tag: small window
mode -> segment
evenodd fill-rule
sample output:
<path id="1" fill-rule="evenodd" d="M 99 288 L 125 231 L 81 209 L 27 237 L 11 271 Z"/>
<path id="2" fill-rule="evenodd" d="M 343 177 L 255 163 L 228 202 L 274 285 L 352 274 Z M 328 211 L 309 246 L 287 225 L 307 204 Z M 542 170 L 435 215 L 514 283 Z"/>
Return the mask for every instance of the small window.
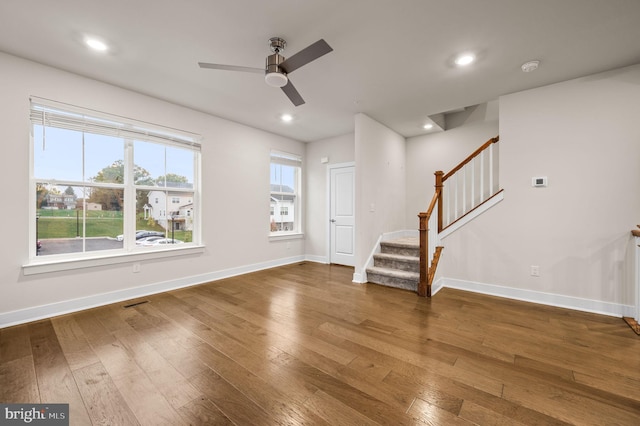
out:
<path id="1" fill-rule="evenodd" d="M 270 170 L 271 175 L 270 180 L 270 231 L 272 235 L 300 233 L 302 229 L 301 222 L 302 217 L 300 196 L 302 168 L 302 157 L 292 154 L 272 151 Z"/>

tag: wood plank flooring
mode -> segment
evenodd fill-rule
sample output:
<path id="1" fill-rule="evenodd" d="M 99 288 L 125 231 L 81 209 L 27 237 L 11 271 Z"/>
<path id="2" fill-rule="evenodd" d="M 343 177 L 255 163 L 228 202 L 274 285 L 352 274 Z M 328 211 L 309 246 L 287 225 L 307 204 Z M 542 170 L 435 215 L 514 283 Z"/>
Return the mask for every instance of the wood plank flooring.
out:
<path id="1" fill-rule="evenodd" d="M 0 403 L 70 403 L 71 425 L 419 425 L 640 425 L 640 338 L 621 319 L 525 303 L 449 289 L 442 290 L 432 300 L 417 297 L 414 293 L 370 284 L 351 284 L 352 268 L 300 263 L 0 330 Z M 128 308 L 124 305 L 145 302 Z"/>

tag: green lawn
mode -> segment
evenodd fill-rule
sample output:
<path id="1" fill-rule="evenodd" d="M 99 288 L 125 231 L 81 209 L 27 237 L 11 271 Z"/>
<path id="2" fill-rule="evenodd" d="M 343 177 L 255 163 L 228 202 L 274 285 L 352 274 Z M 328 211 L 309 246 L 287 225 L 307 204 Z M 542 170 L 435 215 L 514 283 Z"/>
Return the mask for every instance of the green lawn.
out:
<path id="1" fill-rule="evenodd" d="M 74 238 L 78 236 L 83 236 L 83 219 L 81 210 L 77 218 L 75 210 L 38 210 L 38 239 L 61 238 Z M 104 211 L 88 211 L 86 221 L 86 237 L 110 237 L 114 238 L 118 235 L 123 234 L 123 223 L 122 212 Z M 149 221 L 138 217 L 136 230 L 149 230 L 165 232 L 164 228 L 155 223 L 150 224 Z M 176 239 L 188 242 L 192 241 L 192 231 L 175 231 L 174 235 Z M 169 230 L 167 237 L 171 238 L 171 233 Z"/>

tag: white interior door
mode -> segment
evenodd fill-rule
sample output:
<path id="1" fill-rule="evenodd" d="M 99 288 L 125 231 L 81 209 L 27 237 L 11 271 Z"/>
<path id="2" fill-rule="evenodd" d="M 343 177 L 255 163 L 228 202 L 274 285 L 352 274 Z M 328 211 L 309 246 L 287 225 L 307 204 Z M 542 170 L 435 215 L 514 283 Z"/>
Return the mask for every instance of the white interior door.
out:
<path id="1" fill-rule="evenodd" d="M 330 263 L 352 266 L 355 265 L 355 170 L 355 166 L 348 166 L 344 167 L 338 167 L 330 169 Z"/>

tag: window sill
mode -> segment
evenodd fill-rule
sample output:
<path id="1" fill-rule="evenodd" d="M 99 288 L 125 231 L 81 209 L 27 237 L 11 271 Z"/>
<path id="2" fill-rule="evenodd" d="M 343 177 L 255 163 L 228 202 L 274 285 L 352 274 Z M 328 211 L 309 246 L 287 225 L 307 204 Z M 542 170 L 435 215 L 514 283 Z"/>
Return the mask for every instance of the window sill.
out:
<path id="1" fill-rule="evenodd" d="M 269 240 L 272 241 L 288 240 L 299 239 L 303 239 L 305 234 L 301 233 L 274 233 L 269 235 Z"/>
<path id="2" fill-rule="evenodd" d="M 115 254 L 70 259 L 36 260 L 28 264 L 22 266 L 24 276 L 39 274 L 103 266 L 157 259 L 186 255 L 199 254 L 204 253 L 205 245 L 192 245 L 187 247 L 173 248 L 148 252 L 119 253 Z"/>

